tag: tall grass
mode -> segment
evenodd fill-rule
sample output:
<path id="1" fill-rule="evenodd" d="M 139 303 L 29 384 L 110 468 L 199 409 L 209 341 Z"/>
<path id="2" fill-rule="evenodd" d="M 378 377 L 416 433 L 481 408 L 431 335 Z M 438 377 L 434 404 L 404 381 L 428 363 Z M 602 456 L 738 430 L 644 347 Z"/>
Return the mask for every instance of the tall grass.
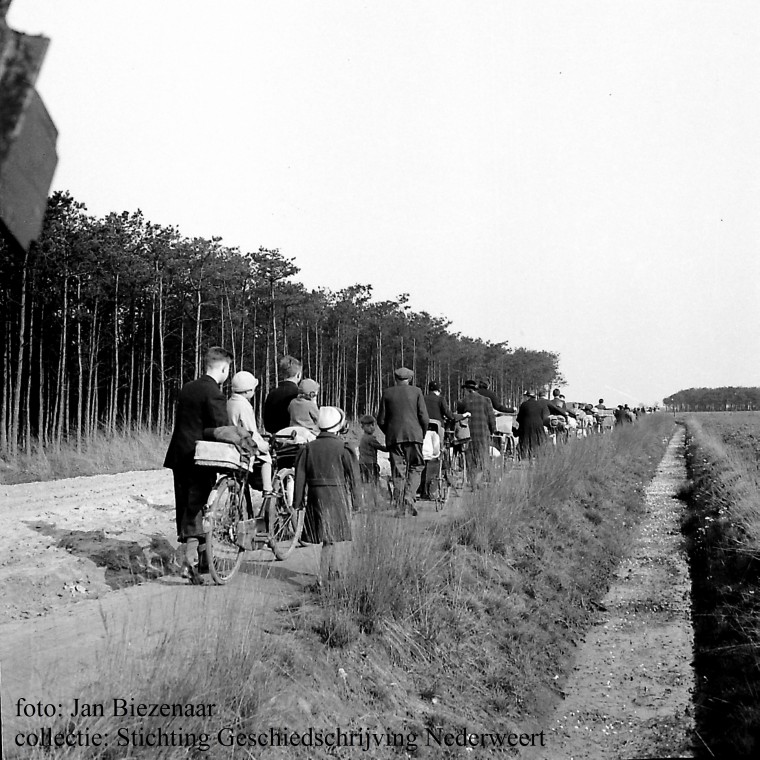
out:
<path id="1" fill-rule="evenodd" d="M 323 618 L 317 626 L 326 644 L 346 646 L 363 634 L 375 634 L 393 662 L 414 675 L 421 696 L 435 694 L 460 703 L 462 714 L 441 716 L 431 707 L 429 719 L 449 724 L 500 721 L 508 728 L 527 716 L 537 721 L 555 701 L 573 648 L 591 621 L 620 556 L 627 549 L 641 512 L 643 489 L 656 468 L 673 425 L 672 417 L 658 416 L 608 436 L 573 441 L 571 445 L 551 448 L 534 465 L 517 468 L 499 482 L 466 495 L 461 512 L 420 534 L 411 523 L 367 517 L 358 528 L 351 561 L 344 582 L 327 587 L 321 598 Z"/>
<path id="2" fill-rule="evenodd" d="M 12 458 L 0 460 L 0 483 L 7 484 L 49 480 L 79 476 L 103 474 L 149 469 L 161 468 L 170 437 L 141 429 L 120 431 L 113 436 L 100 432 L 78 445 L 74 440 L 65 441 L 59 446 L 54 445 L 44 446 L 36 442 L 30 455 L 20 452 Z"/>
<path id="3" fill-rule="evenodd" d="M 249 597 L 243 601 L 230 594 L 221 606 L 215 600 L 213 591 L 193 602 L 181 590 L 172 610 L 150 610 L 141 621 L 127 621 L 116 630 L 104 616 L 107 646 L 94 655 L 97 678 L 69 697 L 63 708 L 68 713 L 75 697 L 88 704 L 103 704 L 104 716 L 65 717 L 53 725 L 53 733 L 108 735 L 108 747 L 56 747 L 52 753 L 59 758 L 151 758 L 226 757 L 231 751 L 224 746 L 229 736 L 256 725 L 273 703 L 292 687 L 294 673 L 304 669 L 307 658 L 291 633 L 270 636 L 263 630 L 258 600 Z M 125 705 L 154 703 L 194 708 L 196 715 L 114 715 L 114 699 Z M 49 758 L 51 752 L 42 748 L 19 750 L 12 739 L 20 727 L 6 733 L 5 745 L 9 757 Z M 32 732 L 39 729 L 40 719 L 32 719 L 23 729 Z M 200 704 L 206 706 L 198 716 Z"/>
<path id="4" fill-rule="evenodd" d="M 691 484 L 683 495 L 690 507 L 683 527 L 688 543 L 692 574 L 695 623 L 695 664 L 698 680 L 696 720 L 703 740 L 715 756 L 756 757 L 760 751 L 760 605 L 760 469 L 760 413 L 734 413 L 730 414 L 703 414 L 687 416 L 687 462 Z"/>

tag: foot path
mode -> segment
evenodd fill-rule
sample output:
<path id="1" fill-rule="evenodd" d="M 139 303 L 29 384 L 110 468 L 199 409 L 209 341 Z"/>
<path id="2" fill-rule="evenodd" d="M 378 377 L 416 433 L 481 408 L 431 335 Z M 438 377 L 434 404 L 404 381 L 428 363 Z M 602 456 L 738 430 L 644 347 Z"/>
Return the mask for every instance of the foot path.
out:
<path id="1" fill-rule="evenodd" d="M 683 504 L 674 496 L 686 477 L 683 455 L 683 432 L 680 428 L 671 440 L 657 473 L 645 491 L 646 511 L 630 555 L 620 564 L 613 584 L 603 601 L 604 609 L 597 624 L 590 631 L 578 655 L 575 670 L 565 687 L 565 696 L 546 735 L 545 759 L 558 760 L 613 758 L 693 757 L 694 724 L 691 694 L 694 688 L 693 653 L 689 570 L 679 527 Z"/>

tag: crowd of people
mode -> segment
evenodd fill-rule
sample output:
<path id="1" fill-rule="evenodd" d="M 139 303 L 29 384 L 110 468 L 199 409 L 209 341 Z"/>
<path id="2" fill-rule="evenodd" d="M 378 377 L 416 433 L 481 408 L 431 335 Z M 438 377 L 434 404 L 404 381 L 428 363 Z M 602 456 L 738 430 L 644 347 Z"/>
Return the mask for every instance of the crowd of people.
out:
<path id="1" fill-rule="evenodd" d="M 383 391 L 376 415 L 366 414 L 359 419 L 362 432 L 356 453 L 344 437 L 348 427 L 345 411 L 335 406 L 318 406 L 319 383 L 303 376 L 303 364 L 293 356 L 284 356 L 278 364 L 280 382 L 266 394 L 260 414 L 266 436 L 259 432 L 252 400 L 259 383 L 251 372 L 240 371 L 231 376 L 231 395 L 227 399 L 220 388 L 229 377 L 232 356 L 224 348 L 212 347 L 205 355 L 205 374 L 183 386 L 178 399 L 174 429 L 164 463 L 173 473 L 178 541 L 184 545 L 183 573 L 193 584 L 203 584 L 205 551 L 202 513 L 217 476 L 213 469 L 194 464 L 195 444 L 202 440 L 226 440 L 248 446 L 261 475 L 262 499 L 272 498 L 272 475 L 271 436 L 288 434 L 301 445 L 295 460 L 294 508 L 306 507 L 309 539 L 322 545 L 319 578 L 334 578 L 343 564 L 346 543 L 351 540 L 351 515 L 363 507 L 366 492 L 375 494 L 380 475 L 378 452 L 387 452 L 390 462 L 391 506 L 396 517 L 417 516 L 419 499 L 431 498 L 437 475 L 430 465 L 439 455 L 445 428 L 453 426 L 464 432 L 466 465 L 474 485 L 490 464 L 498 415 L 513 415 L 514 427 L 506 433 L 517 436 L 520 457 L 530 461 L 548 440 L 550 425 L 586 427 L 586 417 L 596 421 L 609 414 L 602 398 L 597 405 L 570 409 L 560 390 L 555 388 L 549 401 L 545 390 L 527 391 L 518 409 L 504 405 L 487 381 L 465 380 L 453 411 L 436 381 L 429 382 L 426 394 L 413 383 L 414 372 L 405 366 L 394 371 L 394 384 Z M 639 411 L 621 405 L 614 412 L 615 424 L 633 424 Z M 377 428 L 384 434 L 384 444 L 377 437 Z"/>

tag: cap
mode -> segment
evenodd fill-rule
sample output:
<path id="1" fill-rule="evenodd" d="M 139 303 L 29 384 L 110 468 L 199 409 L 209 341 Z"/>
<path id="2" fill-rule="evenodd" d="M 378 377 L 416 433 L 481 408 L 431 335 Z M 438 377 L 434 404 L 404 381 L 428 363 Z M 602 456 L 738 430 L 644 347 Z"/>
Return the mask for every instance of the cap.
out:
<path id="1" fill-rule="evenodd" d="M 231 387 L 233 392 L 242 393 L 251 390 L 255 390 L 258 384 L 257 379 L 249 371 L 239 371 L 231 378 Z"/>
<path id="2" fill-rule="evenodd" d="M 411 380 L 415 374 L 411 370 L 405 367 L 400 367 L 394 371 L 394 375 L 397 379 L 404 380 Z"/>
<path id="3" fill-rule="evenodd" d="M 436 381 L 431 381 L 428 385 L 428 390 L 431 392 L 436 391 L 440 391 L 441 387 L 440 385 L 441 384 Z"/>
<path id="4" fill-rule="evenodd" d="M 476 390 L 478 386 L 476 381 L 469 379 L 471 380 L 466 380 L 461 387 L 465 389 L 467 389 Z"/>
<path id="5" fill-rule="evenodd" d="M 343 427 L 346 421 L 345 413 L 340 408 L 332 406 L 324 406 L 320 408 L 317 424 L 321 431 L 327 432 L 338 433 Z"/>

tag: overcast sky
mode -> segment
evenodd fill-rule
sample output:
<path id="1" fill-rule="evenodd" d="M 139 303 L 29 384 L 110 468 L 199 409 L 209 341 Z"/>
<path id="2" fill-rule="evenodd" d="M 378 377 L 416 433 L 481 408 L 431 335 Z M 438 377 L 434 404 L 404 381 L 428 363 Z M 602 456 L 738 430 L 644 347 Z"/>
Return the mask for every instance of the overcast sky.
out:
<path id="1" fill-rule="evenodd" d="M 308 287 L 371 283 L 378 299 L 409 292 L 412 308 L 448 318 L 463 334 L 560 353 L 568 399 L 651 403 L 684 387 L 760 384 L 760 2 L 575 1 L 341 0 L 14 0 L 8 19 L 13 27 L 53 38 L 38 86 L 58 128 L 60 161 L 53 189 L 67 189 L 94 214 L 141 208 L 152 222 L 177 225 L 184 235 L 218 236 L 246 251 L 275 246 L 301 266 L 300 280 Z"/>

